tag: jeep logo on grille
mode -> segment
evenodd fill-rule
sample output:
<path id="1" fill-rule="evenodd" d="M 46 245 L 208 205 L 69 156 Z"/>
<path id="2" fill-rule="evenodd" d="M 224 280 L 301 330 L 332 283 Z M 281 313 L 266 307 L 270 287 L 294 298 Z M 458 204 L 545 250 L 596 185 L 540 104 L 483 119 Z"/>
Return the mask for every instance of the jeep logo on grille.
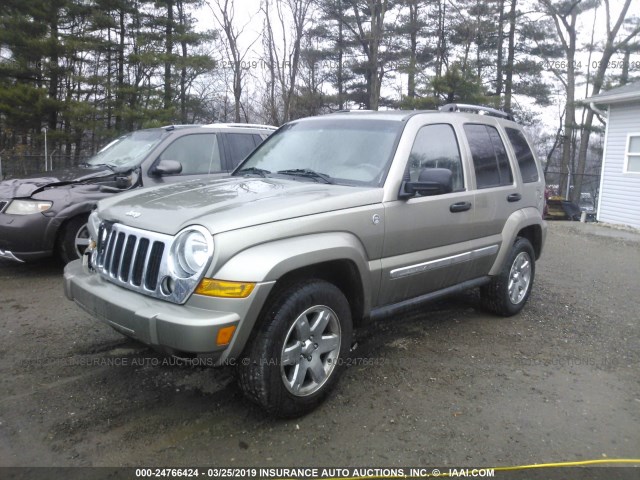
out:
<path id="1" fill-rule="evenodd" d="M 141 216 L 141 213 L 133 210 L 127 211 L 125 215 L 135 218 L 137 218 Z"/>

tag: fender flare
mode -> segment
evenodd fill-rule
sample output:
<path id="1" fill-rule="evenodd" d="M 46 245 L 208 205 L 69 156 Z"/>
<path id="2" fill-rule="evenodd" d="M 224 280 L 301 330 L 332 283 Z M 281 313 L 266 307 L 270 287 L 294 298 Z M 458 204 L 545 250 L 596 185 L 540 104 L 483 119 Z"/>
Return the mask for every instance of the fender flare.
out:
<path id="1" fill-rule="evenodd" d="M 358 238 L 352 234 L 344 232 L 327 232 L 288 238 L 265 243 L 252 247 L 238 253 L 218 268 L 213 271 L 211 277 L 226 281 L 263 282 L 275 282 L 288 273 L 299 269 L 333 261 L 350 261 L 355 265 L 363 290 L 365 312 L 370 310 L 372 299 L 372 282 L 368 257 L 362 244 Z"/>
<path id="2" fill-rule="evenodd" d="M 542 231 L 542 240 L 544 244 L 546 229 L 541 221 L 540 211 L 534 207 L 528 207 L 516 211 L 510 215 L 505 224 L 501 233 L 502 241 L 499 252 L 489 273 L 490 276 L 498 275 L 502 269 L 505 260 L 519 232 L 524 228 L 531 226 L 539 226 Z"/>

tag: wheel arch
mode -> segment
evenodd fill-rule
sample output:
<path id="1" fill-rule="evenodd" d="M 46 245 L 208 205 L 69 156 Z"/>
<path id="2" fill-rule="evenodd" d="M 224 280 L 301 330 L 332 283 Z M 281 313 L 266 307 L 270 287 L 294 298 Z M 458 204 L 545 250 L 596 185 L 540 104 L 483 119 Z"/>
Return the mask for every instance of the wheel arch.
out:
<path id="1" fill-rule="evenodd" d="M 525 238 L 530 242 L 533 247 L 535 254 L 535 259 L 538 260 L 542 254 L 543 238 L 542 228 L 539 224 L 534 224 L 523 228 L 517 233 L 516 237 L 521 237 Z"/>
<path id="2" fill-rule="evenodd" d="M 66 227 L 70 221 L 80 216 L 86 215 L 88 216 L 95 204 L 94 202 L 90 203 L 76 204 L 67 208 L 60 212 L 56 218 L 57 222 L 55 222 L 55 231 L 50 233 L 51 237 L 53 240 L 53 246 L 56 247 L 59 243 Z M 51 223 L 50 228 L 52 227 L 54 222 Z"/>
<path id="3" fill-rule="evenodd" d="M 350 306 L 353 323 L 358 326 L 364 316 L 365 312 L 365 295 L 361 277 L 355 264 L 352 260 L 342 258 L 309 265 L 292 270 L 281 277 L 276 283 L 272 292 L 277 291 L 299 281 L 310 279 L 316 279 L 323 280 L 336 286 L 346 297 Z"/>
<path id="4" fill-rule="evenodd" d="M 57 248 L 61 236 L 67 223 L 73 219 L 80 215 L 88 215 L 95 205 L 95 202 L 83 202 L 81 203 L 71 205 L 58 212 L 54 218 L 52 218 L 47 227 L 45 234 L 45 242 L 49 249 Z"/>
<path id="5" fill-rule="evenodd" d="M 532 207 L 519 210 L 513 213 L 506 222 L 501 233 L 502 241 L 501 246 L 495 261 L 489 273 L 490 275 L 494 276 L 499 274 L 512 246 L 518 237 L 524 237 L 531 243 L 534 249 L 536 261 L 541 256 L 546 236 L 547 226 L 545 221 L 541 219 L 540 212 L 535 208 Z"/>

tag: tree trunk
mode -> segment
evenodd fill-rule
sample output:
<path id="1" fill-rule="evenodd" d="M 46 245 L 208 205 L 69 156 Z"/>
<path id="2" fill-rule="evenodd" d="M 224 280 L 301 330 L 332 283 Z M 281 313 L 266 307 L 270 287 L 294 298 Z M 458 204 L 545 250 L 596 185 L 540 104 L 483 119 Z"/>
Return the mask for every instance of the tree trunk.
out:
<path id="1" fill-rule="evenodd" d="M 496 95 L 499 101 L 502 94 L 503 84 L 503 53 L 504 31 L 504 4 L 505 0 L 499 0 L 499 15 L 498 36 L 497 57 L 496 80 Z"/>
<path id="2" fill-rule="evenodd" d="M 120 35 L 118 48 L 117 67 L 117 81 L 116 100 L 115 105 L 116 109 L 115 114 L 115 128 L 117 132 L 121 132 L 123 130 L 122 125 L 122 117 L 124 101 L 124 71 L 125 57 L 124 59 L 126 28 L 124 7 L 120 7 L 119 18 Z"/>
<path id="3" fill-rule="evenodd" d="M 517 6 L 517 0 L 511 0 L 511 5 L 509 13 L 509 20 L 510 28 L 508 38 L 508 48 L 507 63 L 505 68 L 506 72 L 504 110 L 507 112 L 511 113 L 512 109 L 513 76 L 515 51 L 515 38 Z"/>
<path id="4" fill-rule="evenodd" d="M 184 0 L 177 0 L 177 6 L 181 31 L 181 46 L 182 62 L 180 80 L 180 122 L 184 124 L 188 123 L 187 114 L 187 97 L 186 93 L 187 73 L 187 67 L 188 49 L 185 34 L 187 29 L 184 8 Z"/>
<path id="5" fill-rule="evenodd" d="M 173 10 L 173 0 L 167 0 L 167 20 L 165 34 L 166 50 L 166 54 L 164 72 L 164 109 L 168 111 L 171 107 L 173 98 L 171 80 L 171 69 L 172 63 L 171 59 L 173 54 L 173 25 L 174 21 Z"/>

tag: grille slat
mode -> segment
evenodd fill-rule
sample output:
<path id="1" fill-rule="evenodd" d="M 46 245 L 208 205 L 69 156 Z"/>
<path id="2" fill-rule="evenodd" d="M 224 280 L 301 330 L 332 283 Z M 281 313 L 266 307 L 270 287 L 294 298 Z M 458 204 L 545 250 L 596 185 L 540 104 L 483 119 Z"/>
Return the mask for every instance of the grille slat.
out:
<path id="1" fill-rule="evenodd" d="M 109 272 L 112 277 L 117 277 L 119 267 L 123 249 L 125 236 L 124 232 L 119 232 L 116 237 L 115 246 L 112 255 L 112 260 L 110 265 Z"/>
<path id="2" fill-rule="evenodd" d="M 128 282 L 130 275 L 132 262 L 132 258 L 135 247 L 137 243 L 137 237 L 131 233 L 127 237 L 120 264 L 120 279 L 125 282 Z"/>
<path id="3" fill-rule="evenodd" d="M 131 284 L 137 287 L 141 286 L 144 273 L 146 269 L 148 246 L 149 248 L 149 240 L 145 238 L 141 238 L 138 242 L 138 244 L 133 265 L 131 277 Z"/>
<path id="4" fill-rule="evenodd" d="M 160 242 L 154 242 L 150 252 L 149 258 L 148 267 L 145 278 L 145 284 L 146 288 L 153 291 L 157 288 L 159 270 L 163 252 L 164 250 L 164 244 Z"/>

